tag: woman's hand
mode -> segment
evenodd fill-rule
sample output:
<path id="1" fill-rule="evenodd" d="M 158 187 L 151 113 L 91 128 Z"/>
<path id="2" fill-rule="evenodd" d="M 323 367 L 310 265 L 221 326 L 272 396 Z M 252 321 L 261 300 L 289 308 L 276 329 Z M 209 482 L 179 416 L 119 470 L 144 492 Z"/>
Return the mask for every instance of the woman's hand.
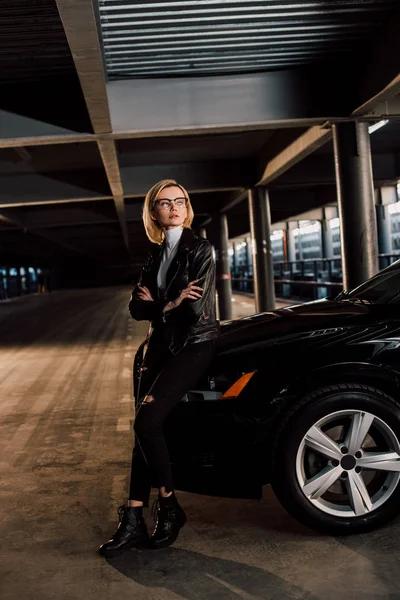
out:
<path id="1" fill-rule="evenodd" d="M 150 291 L 146 286 L 142 286 L 138 285 L 139 292 L 136 293 L 136 297 L 141 300 L 150 301 L 154 301 L 154 300 Z"/>
<path id="2" fill-rule="evenodd" d="M 204 289 L 195 285 L 199 280 L 195 280 L 190 282 L 187 287 L 183 290 L 181 292 L 177 298 L 167 304 L 164 308 L 163 313 L 178 307 L 182 302 L 185 299 L 197 300 L 201 297 L 201 293 Z"/>

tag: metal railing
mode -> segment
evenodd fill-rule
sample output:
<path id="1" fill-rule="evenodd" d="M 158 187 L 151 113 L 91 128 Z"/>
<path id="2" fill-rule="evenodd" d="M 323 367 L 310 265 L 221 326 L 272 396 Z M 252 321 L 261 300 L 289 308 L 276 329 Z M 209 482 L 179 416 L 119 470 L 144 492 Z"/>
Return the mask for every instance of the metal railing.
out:
<path id="1" fill-rule="evenodd" d="M 323 298 L 334 293 L 338 293 L 342 288 L 342 270 L 341 257 L 325 259 L 308 259 L 290 262 L 286 261 L 274 262 L 275 293 L 278 297 L 305 300 Z M 239 292 L 254 293 L 254 284 L 252 268 L 242 265 L 231 269 L 232 281 L 232 289 Z M 400 254 L 379 254 L 379 268 L 383 269 L 400 258 Z"/>

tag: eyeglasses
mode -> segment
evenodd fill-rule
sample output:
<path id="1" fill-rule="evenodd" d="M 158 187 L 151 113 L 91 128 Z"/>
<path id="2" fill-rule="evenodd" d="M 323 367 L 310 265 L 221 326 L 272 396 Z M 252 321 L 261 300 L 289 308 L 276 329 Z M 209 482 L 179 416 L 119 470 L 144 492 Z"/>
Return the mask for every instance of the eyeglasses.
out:
<path id="1" fill-rule="evenodd" d="M 160 208 L 161 209 L 166 211 L 171 209 L 172 203 L 175 203 L 175 206 L 179 209 L 181 209 L 185 207 L 187 203 L 187 199 L 184 197 L 180 197 L 173 199 L 163 198 L 156 200 L 155 203 L 158 203 Z"/>

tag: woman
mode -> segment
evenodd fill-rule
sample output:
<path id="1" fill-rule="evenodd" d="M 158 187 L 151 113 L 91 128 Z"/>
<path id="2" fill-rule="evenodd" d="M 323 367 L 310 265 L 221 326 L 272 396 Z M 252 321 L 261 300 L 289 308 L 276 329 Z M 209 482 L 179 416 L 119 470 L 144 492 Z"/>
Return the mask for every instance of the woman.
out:
<path id="1" fill-rule="evenodd" d="M 153 548 L 167 547 L 174 542 L 187 518 L 174 493 L 168 451 L 163 432 L 163 422 L 187 391 L 193 387 L 211 363 L 219 330 L 215 304 L 215 269 L 211 245 L 208 240 L 194 234 L 190 227 L 194 216 L 187 191 L 174 180 L 164 180 L 153 186 L 146 196 L 143 212 L 143 221 L 148 238 L 155 243 L 142 269 L 140 280 L 132 294 L 129 306 L 130 313 L 135 320 L 147 320 L 151 322 L 146 355 L 142 365 L 137 397 L 138 403 L 134 427 L 136 438 L 132 459 L 129 504 L 120 508 L 120 524 L 112 539 L 101 546 L 100 553 L 105 556 L 115 556 L 134 546 L 144 544 Z M 159 489 L 156 526 L 149 539 L 142 513 L 143 507 L 148 507 L 151 486 Z"/>

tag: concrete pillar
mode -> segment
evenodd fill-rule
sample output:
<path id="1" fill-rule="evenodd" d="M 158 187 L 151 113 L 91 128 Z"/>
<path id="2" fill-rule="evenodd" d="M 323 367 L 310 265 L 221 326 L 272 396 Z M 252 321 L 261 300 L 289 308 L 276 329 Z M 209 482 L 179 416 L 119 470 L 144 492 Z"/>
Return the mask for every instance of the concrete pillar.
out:
<path id="1" fill-rule="evenodd" d="M 272 256 L 271 237 L 271 223 L 269 198 L 267 190 L 260 188 L 249 189 L 249 210 L 251 235 L 254 241 L 253 260 L 253 269 L 256 312 L 262 312 L 275 309 L 274 273 Z"/>
<path id="2" fill-rule="evenodd" d="M 285 263 L 288 262 L 288 225 L 286 222 L 284 230 L 282 231 L 283 235 L 282 241 L 283 251 L 283 260 Z"/>
<path id="3" fill-rule="evenodd" d="M 247 237 L 245 238 L 246 248 L 246 268 L 247 272 L 249 272 L 252 265 L 252 241 L 251 237 Z"/>
<path id="4" fill-rule="evenodd" d="M 326 258 L 329 259 L 333 257 L 333 253 L 332 236 L 330 225 L 325 211 L 323 208 L 323 214 L 324 218 L 321 222 L 321 244 L 322 258 Z"/>
<path id="5" fill-rule="evenodd" d="M 288 262 L 292 262 L 296 261 L 295 239 L 293 234 L 293 230 L 297 227 L 297 222 L 292 221 L 288 221 L 286 230 L 287 242 L 287 258 Z"/>
<path id="6" fill-rule="evenodd" d="M 324 219 L 320 222 L 321 226 L 321 254 L 322 258 L 326 258 L 328 259 L 332 257 L 332 253 L 331 232 L 329 222 Z"/>
<path id="7" fill-rule="evenodd" d="M 336 181 L 339 213 L 342 255 L 343 285 L 345 291 L 354 288 L 375 274 L 378 270 L 377 245 L 377 233 L 371 155 L 368 123 L 358 122 L 346 122 L 333 125 Z"/>
<path id="8" fill-rule="evenodd" d="M 216 264 L 216 284 L 218 295 L 219 316 L 220 320 L 232 319 L 232 299 L 231 278 L 228 245 L 228 226 L 226 214 L 213 214 L 212 221 L 212 227 L 213 231 L 212 236 L 215 250 Z"/>
<path id="9" fill-rule="evenodd" d="M 376 207 L 377 224 L 378 234 L 378 242 L 379 254 L 392 254 L 393 250 L 392 248 L 391 227 L 391 222 L 388 207 L 381 204 L 377 204 Z"/>
<path id="10" fill-rule="evenodd" d="M 389 205 L 397 202 L 397 190 L 396 186 L 385 186 L 375 190 L 376 211 L 378 235 L 378 245 L 380 254 L 393 254 L 391 224 L 391 219 L 389 211 Z"/>
<path id="11" fill-rule="evenodd" d="M 297 241 L 298 247 L 299 257 L 299 261 L 302 261 L 303 259 L 302 239 L 300 224 L 300 221 L 298 221 L 297 220 L 296 225 L 298 229 Z"/>
<path id="12" fill-rule="evenodd" d="M 237 250 L 236 246 L 237 246 L 236 242 L 233 242 L 232 245 L 232 268 L 235 269 L 238 265 L 237 254 Z"/>

